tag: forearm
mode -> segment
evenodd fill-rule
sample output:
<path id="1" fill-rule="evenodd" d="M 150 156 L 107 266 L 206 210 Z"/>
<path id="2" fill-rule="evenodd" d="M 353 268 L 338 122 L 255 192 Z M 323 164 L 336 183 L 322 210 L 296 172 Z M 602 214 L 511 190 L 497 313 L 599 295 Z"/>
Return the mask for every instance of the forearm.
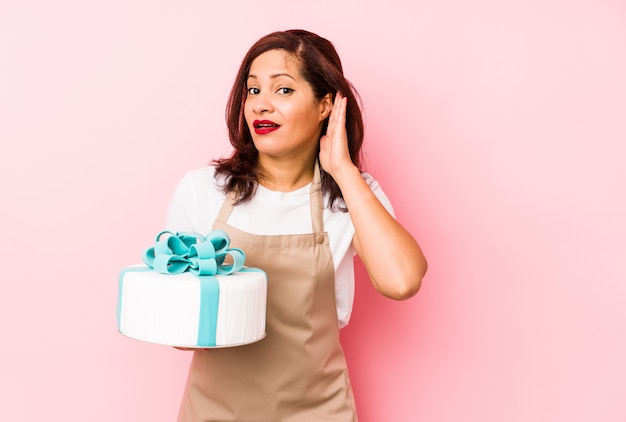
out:
<path id="1" fill-rule="evenodd" d="M 353 242 L 358 255 L 363 262 L 376 289 L 382 294 L 393 299 L 402 300 L 411 297 L 419 290 L 422 278 L 427 270 L 427 263 L 419 245 L 410 233 L 390 215 L 369 187 L 356 167 L 348 166 L 332 175 L 341 189 L 355 229 L 355 234 Z"/>

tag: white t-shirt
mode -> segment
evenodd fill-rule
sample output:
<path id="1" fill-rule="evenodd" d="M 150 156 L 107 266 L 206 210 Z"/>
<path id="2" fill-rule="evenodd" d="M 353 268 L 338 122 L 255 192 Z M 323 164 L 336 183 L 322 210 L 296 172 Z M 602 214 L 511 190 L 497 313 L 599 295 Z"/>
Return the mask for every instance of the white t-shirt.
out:
<path id="1" fill-rule="evenodd" d="M 227 223 L 240 230 L 258 235 L 304 234 L 312 232 L 311 214 L 309 200 L 311 184 L 291 192 L 272 191 L 260 185 L 251 200 L 234 208 Z M 166 229 L 172 231 L 193 231 L 203 234 L 209 233 L 225 198 L 224 194 L 214 179 L 214 167 L 210 166 L 188 172 L 179 183 L 174 193 L 168 209 Z M 328 232 L 329 244 L 334 261 L 336 302 L 339 326 L 344 327 L 349 321 L 352 309 L 354 296 L 354 274 L 353 257 L 355 253 L 352 243 L 354 229 L 349 213 L 328 209 L 328 198 L 324 197 L 324 230 Z M 392 206 L 378 183 L 369 174 L 363 173 L 364 178 L 376 196 L 393 216 Z"/>

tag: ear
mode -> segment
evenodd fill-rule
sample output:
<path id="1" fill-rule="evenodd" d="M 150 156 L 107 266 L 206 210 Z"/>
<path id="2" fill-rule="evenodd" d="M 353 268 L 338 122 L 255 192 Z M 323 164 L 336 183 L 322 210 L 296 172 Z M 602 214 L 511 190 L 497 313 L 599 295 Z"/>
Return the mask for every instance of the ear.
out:
<path id="1" fill-rule="evenodd" d="M 327 93 L 320 101 L 320 121 L 325 120 L 330 114 L 332 110 L 333 102 L 333 96 L 331 93 Z"/>

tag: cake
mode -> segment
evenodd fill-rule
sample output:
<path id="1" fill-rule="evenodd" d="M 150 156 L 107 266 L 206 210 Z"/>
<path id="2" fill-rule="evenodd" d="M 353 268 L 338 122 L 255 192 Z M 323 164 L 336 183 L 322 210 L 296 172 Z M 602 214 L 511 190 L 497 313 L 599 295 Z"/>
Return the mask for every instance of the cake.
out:
<path id="1" fill-rule="evenodd" d="M 156 244 L 143 253 L 143 263 L 124 268 L 119 278 L 117 317 L 118 329 L 123 335 L 148 342 L 179 347 L 203 348 L 236 346 L 258 341 L 265 336 L 267 281 L 265 273 L 261 269 L 244 266 L 245 254 L 238 248 L 229 248 L 230 241 L 226 232 L 215 230 L 205 236 L 195 233 L 180 233 L 162 232 L 158 234 Z"/>

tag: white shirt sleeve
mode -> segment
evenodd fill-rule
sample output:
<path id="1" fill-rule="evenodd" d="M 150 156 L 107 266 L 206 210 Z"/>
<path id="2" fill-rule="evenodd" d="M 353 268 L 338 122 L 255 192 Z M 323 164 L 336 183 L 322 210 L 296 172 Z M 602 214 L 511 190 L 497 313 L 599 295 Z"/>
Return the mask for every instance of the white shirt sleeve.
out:
<path id="1" fill-rule="evenodd" d="M 212 230 L 213 223 L 226 196 L 217 185 L 214 179 L 214 167 L 204 167 L 188 172 L 177 185 L 169 204 L 166 222 L 166 229 L 172 231 L 194 231 L 205 235 Z"/>
<path id="2" fill-rule="evenodd" d="M 194 206 L 195 200 L 194 188 L 191 182 L 188 173 L 178 184 L 171 198 L 167 212 L 166 225 L 166 229 L 172 231 L 195 231 L 195 216 L 196 210 Z"/>

